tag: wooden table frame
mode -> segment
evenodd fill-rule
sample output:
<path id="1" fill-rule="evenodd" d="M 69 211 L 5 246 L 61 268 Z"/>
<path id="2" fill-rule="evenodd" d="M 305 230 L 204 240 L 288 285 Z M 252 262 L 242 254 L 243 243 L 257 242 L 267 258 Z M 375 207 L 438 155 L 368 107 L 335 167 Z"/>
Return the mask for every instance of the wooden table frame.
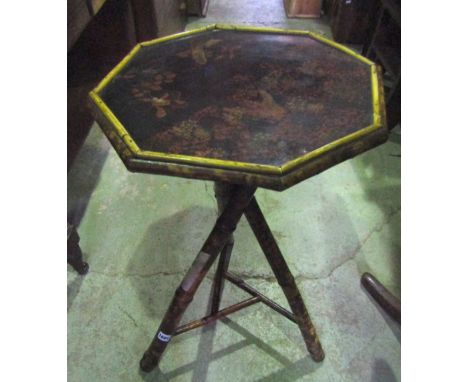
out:
<path id="1" fill-rule="evenodd" d="M 319 362 L 324 359 L 324 353 L 314 326 L 310 318 L 306 307 L 294 279 L 254 196 L 256 188 L 248 186 L 238 186 L 227 183 L 215 182 L 215 193 L 218 203 L 220 214 L 211 232 L 177 290 L 151 344 L 140 362 L 140 368 L 147 373 L 157 366 L 166 348 L 172 337 L 202 326 L 259 302 L 263 303 L 298 325 L 307 348 L 313 360 Z M 290 306 L 292 313 L 272 301 L 239 278 L 228 270 L 231 253 L 234 243 L 233 234 L 240 218 L 244 214 L 258 241 L 274 274 L 286 297 Z M 181 326 L 179 324 L 185 311 L 192 300 L 198 288 L 219 254 L 220 256 L 214 280 L 210 315 Z M 225 279 L 249 293 L 253 297 L 219 311 L 219 309 Z"/>

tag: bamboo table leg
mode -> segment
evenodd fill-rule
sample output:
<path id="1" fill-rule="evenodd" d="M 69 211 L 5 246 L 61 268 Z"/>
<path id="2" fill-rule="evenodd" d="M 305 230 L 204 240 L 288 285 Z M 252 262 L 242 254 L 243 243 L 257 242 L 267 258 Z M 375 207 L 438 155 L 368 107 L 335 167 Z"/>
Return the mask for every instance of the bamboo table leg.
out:
<path id="1" fill-rule="evenodd" d="M 172 301 L 152 342 L 140 362 L 140 366 L 143 371 L 149 372 L 157 365 L 164 351 L 176 329 L 186 309 L 192 300 L 197 289 L 200 284 L 219 253 L 224 248 L 242 215 L 243 211 L 253 196 L 255 191 L 255 187 L 244 187 L 238 186 L 233 189 L 232 196 L 223 212 L 218 218 L 214 227 L 185 277 L 176 291 Z"/>
<path id="2" fill-rule="evenodd" d="M 228 268 L 234 243 L 234 236 L 231 234 L 227 243 L 221 252 L 216 272 L 212 289 L 211 314 L 218 313 L 224 286 L 224 275 Z M 214 188 L 218 206 L 218 214 L 221 214 L 224 210 L 232 194 L 234 185 L 228 183 L 216 182 Z"/>
<path id="3" fill-rule="evenodd" d="M 244 213 L 268 261 L 270 266 L 282 289 L 295 316 L 305 342 L 307 348 L 313 359 L 318 362 L 324 360 L 324 353 L 314 327 L 312 323 L 307 310 L 294 279 L 266 221 L 254 197 L 252 198 Z"/>
<path id="4" fill-rule="evenodd" d="M 233 235 L 230 235 L 228 242 L 222 250 L 220 255 L 212 289 L 211 314 L 216 314 L 219 310 L 222 295 L 224 287 L 224 276 L 228 269 L 231 255 L 234 243 Z"/>

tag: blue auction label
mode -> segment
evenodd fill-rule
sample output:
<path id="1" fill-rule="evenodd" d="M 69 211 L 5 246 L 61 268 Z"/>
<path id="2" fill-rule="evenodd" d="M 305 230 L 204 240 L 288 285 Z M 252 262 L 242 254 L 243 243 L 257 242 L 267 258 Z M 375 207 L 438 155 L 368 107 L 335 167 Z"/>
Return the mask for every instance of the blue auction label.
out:
<path id="1" fill-rule="evenodd" d="M 157 338 L 162 341 L 165 342 L 169 342 L 169 341 L 171 338 L 171 336 L 164 333 L 160 331 L 157 335 Z"/>

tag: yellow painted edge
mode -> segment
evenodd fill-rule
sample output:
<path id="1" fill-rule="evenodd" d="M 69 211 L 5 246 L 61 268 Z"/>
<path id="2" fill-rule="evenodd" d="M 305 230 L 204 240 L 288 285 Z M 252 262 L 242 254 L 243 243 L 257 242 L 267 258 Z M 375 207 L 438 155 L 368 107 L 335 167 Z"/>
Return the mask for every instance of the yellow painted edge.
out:
<path id="1" fill-rule="evenodd" d="M 312 38 L 320 41 L 335 48 L 340 50 L 345 53 L 352 56 L 357 59 L 369 65 L 373 65 L 373 62 L 343 45 L 335 42 L 314 32 L 302 30 L 296 30 L 276 28 L 266 27 L 240 26 L 224 24 L 216 24 L 214 29 L 227 30 L 231 30 L 246 31 L 257 32 L 286 34 L 299 35 L 306 35 Z"/>
<path id="2" fill-rule="evenodd" d="M 302 156 L 288 162 L 281 167 L 282 173 L 287 173 L 296 167 L 309 161 L 326 153 L 327 152 L 332 150 L 347 143 L 349 143 L 376 130 L 381 126 L 373 124 L 366 127 L 346 136 L 336 140 Z"/>
<path id="3" fill-rule="evenodd" d="M 224 30 L 250 31 L 253 32 L 276 33 L 283 34 L 304 35 L 308 35 L 310 32 L 303 30 L 296 30 L 266 27 L 242 26 L 238 25 L 222 24 L 215 24 L 215 29 Z"/>
<path id="4" fill-rule="evenodd" d="M 97 93 L 101 91 L 112 79 L 112 78 L 116 76 L 130 60 L 141 48 L 141 44 L 137 44 L 113 69 L 109 72 L 93 91 Z"/>
<path id="5" fill-rule="evenodd" d="M 372 96 L 374 115 L 374 124 L 378 125 L 382 125 L 382 117 L 381 119 L 382 114 L 380 98 L 382 96 L 379 91 L 379 83 L 378 78 L 377 67 L 374 63 L 371 68 L 371 80 L 372 92 Z"/>
<path id="6" fill-rule="evenodd" d="M 354 57 L 355 58 L 368 65 L 374 65 L 374 63 L 365 57 L 359 54 L 345 46 L 329 39 L 322 36 L 318 34 L 313 32 L 309 32 L 310 37 L 311 37 L 322 42 L 335 48 L 342 51 L 343 52 Z"/>
<path id="7" fill-rule="evenodd" d="M 281 171 L 279 167 L 274 166 L 224 160 L 212 158 L 206 158 L 177 154 L 173 154 L 141 150 L 131 137 L 122 124 L 95 91 L 90 91 L 90 97 L 105 117 L 114 127 L 117 133 L 122 140 L 128 147 L 135 157 L 143 159 L 154 159 L 166 162 L 174 162 L 193 165 L 198 165 L 206 167 L 213 167 L 217 168 L 221 167 L 226 169 L 241 170 L 253 172 L 260 172 L 264 174 L 271 174 L 280 175 Z"/>
<path id="8" fill-rule="evenodd" d="M 371 70 L 371 85 L 372 93 L 373 115 L 373 124 L 346 136 L 332 142 L 304 155 L 304 156 L 292 160 L 281 166 L 282 173 L 287 173 L 296 167 L 326 153 L 327 152 L 345 144 L 349 143 L 374 131 L 382 127 L 381 108 L 378 78 L 376 65 L 372 63 Z"/>
<path id="9" fill-rule="evenodd" d="M 193 165 L 214 166 L 237 170 L 244 170 L 279 175 L 290 171 L 295 167 L 323 154 L 339 146 L 352 141 L 373 131 L 380 127 L 380 108 L 377 73 L 375 65 L 364 57 L 341 45 L 312 32 L 299 30 L 293 30 L 265 27 L 255 27 L 237 26 L 225 24 L 213 24 L 208 26 L 152 40 L 137 44 L 131 51 L 99 84 L 90 94 L 91 99 L 115 128 L 118 134 L 135 156 L 144 159 L 155 159 L 165 161 L 174 161 Z M 117 75 L 133 56 L 143 47 L 214 29 L 225 30 L 232 30 L 300 35 L 307 35 L 334 47 L 370 65 L 371 69 L 372 92 L 374 111 L 374 124 L 330 143 L 301 157 L 288 162 L 280 167 L 242 162 L 231 161 L 211 158 L 203 158 L 177 154 L 170 154 L 141 150 L 118 119 L 107 106 L 97 93 L 103 89 L 115 75 Z"/>
<path id="10" fill-rule="evenodd" d="M 215 29 L 215 24 L 211 25 L 197 29 L 163 37 L 139 43 L 110 71 L 98 85 L 93 91 L 99 93 L 123 68 L 138 51 L 143 47 L 152 45 L 194 34 L 199 33 L 206 31 Z"/>
<path id="11" fill-rule="evenodd" d="M 182 37 L 188 36 L 206 31 L 213 30 L 216 28 L 216 24 L 212 24 L 205 27 L 195 29 L 178 33 L 176 34 L 170 35 L 163 37 L 158 38 L 140 43 L 143 47 L 152 45 L 168 41 L 175 39 L 178 39 Z"/>
<path id="12" fill-rule="evenodd" d="M 133 154 L 137 155 L 141 151 L 137 144 L 136 144 L 122 124 L 95 91 L 92 91 L 89 93 L 90 97 L 102 113 L 114 127 L 117 133 L 122 140 L 127 146 Z"/>
<path id="13" fill-rule="evenodd" d="M 275 166 L 233 161 L 211 158 L 194 157 L 192 156 L 177 154 L 172 154 L 143 150 L 138 153 L 138 158 L 145 159 L 155 159 L 164 161 L 168 161 L 194 165 L 200 165 L 206 167 L 215 167 L 216 170 L 221 168 L 225 169 L 240 170 L 265 174 L 281 175 L 281 171 L 280 167 Z"/>

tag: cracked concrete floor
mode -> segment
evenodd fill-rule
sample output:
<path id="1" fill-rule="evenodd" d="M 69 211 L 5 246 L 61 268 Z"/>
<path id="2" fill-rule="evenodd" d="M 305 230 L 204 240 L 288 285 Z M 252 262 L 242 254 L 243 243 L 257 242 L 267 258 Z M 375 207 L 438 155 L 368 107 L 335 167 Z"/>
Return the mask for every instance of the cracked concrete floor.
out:
<path id="1" fill-rule="evenodd" d="M 263 305 L 255 305 L 232 315 L 229 320 L 174 338 L 158 370 L 145 376 L 138 371 L 139 359 L 155 332 L 175 289 L 201 246 L 216 217 L 216 206 L 210 182 L 129 173 L 98 128 L 94 125 L 68 177 L 69 219 L 77 224 L 83 250 L 90 267 L 90 273 L 83 278 L 68 268 L 68 381 L 345 381 L 396 381 L 400 379 L 400 332 L 375 305 L 359 285 L 361 272 L 371 271 L 398 296 L 400 291 L 400 145 L 391 141 L 362 155 L 341 164 L 282 193 L 260 189 L 257 194 L 259 202 L 297 281 L 327 354 L 324 363 L 316 364 L 309 358 L 297 327 Z M 287 305 L 246 222 L 243 218 L 236 233 L 237 241 L 233 253 L 231 268 L 274 300 Z M 183 322 L 204 316 L 212 278 L 211 274 L 203 283 Z M 242 291 L 227 284 L 223 304 L 232 304 L 246 297 Z"/>
<path id="2" fill-rule="evenodd" d="M 400 380 L 400 331 L 371 300 L 360 286 L 360 274 L 369 270 L 396 295 L 400 295 L 400 146 L 395 140 L 341 164 L 282 193 L 259 189 L 257 198 L 297 281 L 327 354 L 323 363 L 315 364 L 308 355 L 297 327 L 265 306 L 258 304 L 236 313 L 222 322 L 176 337 L 168 348 L 159 369 L 149 374 L 141 374 L 137 366 L 140 358 L 155 332 L 175 290 L 209 232 L 216 217 L 216 205 L 210 182 L 129 173 L 98 128 L 94 125 L 68 176 L 68 220 L 77 224 L 83 250 L 90 267 L 90 273 L 83 278 L 68 267 L 68 381 L 171 381 L 186 382 L 221 381 L 328 381 L 391 382 Z M 288 20 L 284 15 L 281 0 L 211 0 L 208 17 L 204 19 L 192 19 L 187 28 L 218 22 L 315 30 L 329 37 L 331 31 L 324 20 Z M 276 283 L 247 223 L 241 219 L 230 268 L 274 300 L 287 306 L 284 296 Z M 212 277 L 210 272 L 184 317 L 185 322 L 205 315 Z M 222 306 L 238 302 L 246 297 L 243 292 L 227 283 Z"/>

